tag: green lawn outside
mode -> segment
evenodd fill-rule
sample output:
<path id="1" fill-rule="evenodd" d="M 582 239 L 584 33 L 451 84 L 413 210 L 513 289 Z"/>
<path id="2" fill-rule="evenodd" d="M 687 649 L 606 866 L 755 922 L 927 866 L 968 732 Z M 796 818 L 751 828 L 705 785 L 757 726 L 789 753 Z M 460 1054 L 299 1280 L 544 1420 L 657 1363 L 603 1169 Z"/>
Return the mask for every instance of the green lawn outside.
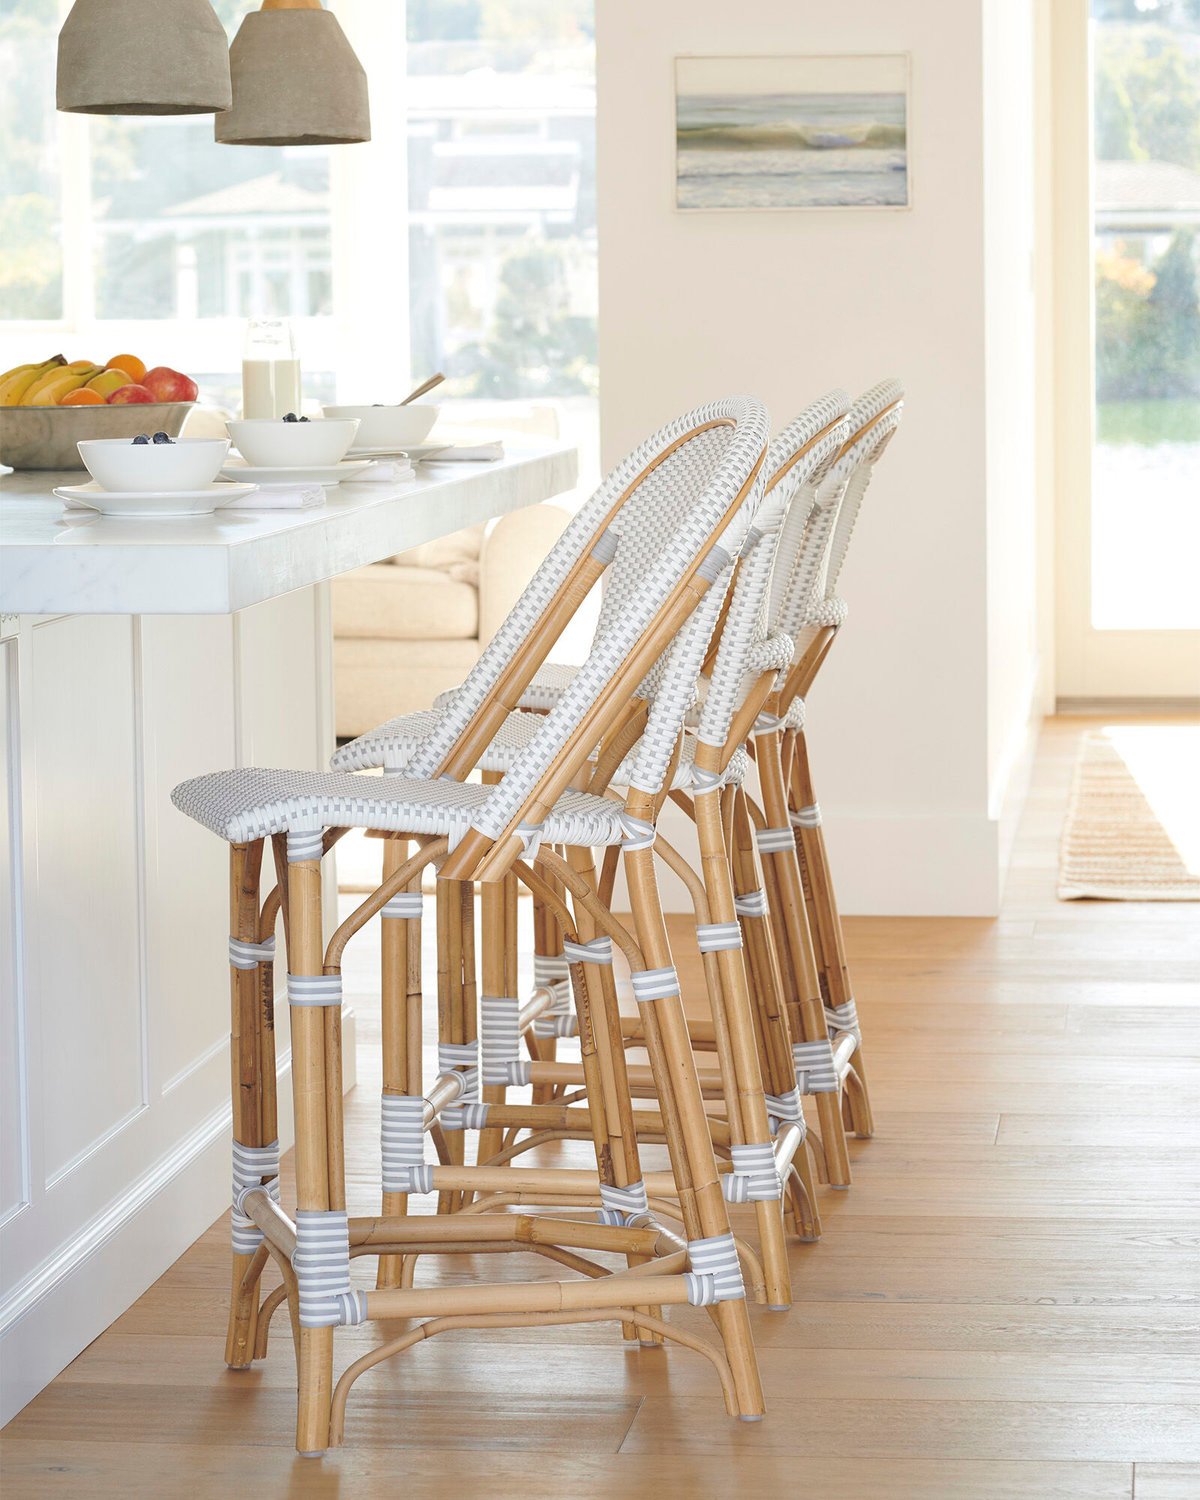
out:
<path id="1" fill-rule="evenodd" d="M 1153 445 L 1166 442 L 1200 442 L 1200 399 L 1185 397 L 1159 400 L 1139 400 L 1100 403 L 1097 408 L 1097 442 L 1104 444 L 1124 444 Z"/>

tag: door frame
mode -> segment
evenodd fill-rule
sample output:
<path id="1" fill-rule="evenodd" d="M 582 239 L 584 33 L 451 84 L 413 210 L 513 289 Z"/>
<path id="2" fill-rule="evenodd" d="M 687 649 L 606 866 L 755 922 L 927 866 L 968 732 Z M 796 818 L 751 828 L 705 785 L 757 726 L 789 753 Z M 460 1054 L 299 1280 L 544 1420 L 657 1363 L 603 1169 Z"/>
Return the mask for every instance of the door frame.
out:
<path id="1" fill-rule="evenodd" d="M 1092 474 L 1095 431 L 1091 64 L 1091 42 L 1088 0 L 1056 0 L 1050 7 L 1050 119 L 1052 147 L 1054 316 L 1053 401 L 1055 433 L 1055 626 L 1056 692 L 1059 699 L 1195 698 L 1200 689 L 1200 630 L 1097 630 L 1091 625 L 1092 569 Z"/>

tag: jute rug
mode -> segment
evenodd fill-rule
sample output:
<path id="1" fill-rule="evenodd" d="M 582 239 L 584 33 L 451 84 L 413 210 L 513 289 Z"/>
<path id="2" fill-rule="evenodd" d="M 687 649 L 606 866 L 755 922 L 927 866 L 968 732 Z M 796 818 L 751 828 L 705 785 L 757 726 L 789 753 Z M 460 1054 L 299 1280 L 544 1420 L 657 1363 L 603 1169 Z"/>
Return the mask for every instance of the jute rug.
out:
<path id="1" fill-rule="evenodd" d="M 1181 725 L 1111 727 L 1088 732 L 1082 741 L 1060 847 L 1058 897 L 1064 900 L 1087 898 L 1143 901 L 1200 900 L 1200 726 Z"/>

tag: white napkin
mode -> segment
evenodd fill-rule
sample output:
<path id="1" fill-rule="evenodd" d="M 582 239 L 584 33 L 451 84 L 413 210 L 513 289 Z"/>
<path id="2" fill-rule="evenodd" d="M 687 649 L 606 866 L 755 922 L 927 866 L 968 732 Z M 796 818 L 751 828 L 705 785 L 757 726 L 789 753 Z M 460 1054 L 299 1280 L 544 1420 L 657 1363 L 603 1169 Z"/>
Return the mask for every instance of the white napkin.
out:
<path id="1" fill-rule="evenodd" d="M 430 463 L 486 461 L 496 461 L 504 456 L 503 440 L 497 439 L 473 443 L 453 443 L 445 449 L 431 454 L 425 461 Z"/>
<path id="2" fill-rule="evenodd" d="M 326 499 L 324 487 L 318 483 L 301 484 L 259 485 L 257 489 L 230 502 L 221 508 L 225 510 L 300 509 L 323 505 Z"/>
<path id="3" fill-rule="evenodd" d="M 395 483 L 415 479 L 416 475 L 413 465 L 403 453 L 378 459 L 372 462 L 371 467 L 343 482 L 352 483 L 383 481 Z"/>

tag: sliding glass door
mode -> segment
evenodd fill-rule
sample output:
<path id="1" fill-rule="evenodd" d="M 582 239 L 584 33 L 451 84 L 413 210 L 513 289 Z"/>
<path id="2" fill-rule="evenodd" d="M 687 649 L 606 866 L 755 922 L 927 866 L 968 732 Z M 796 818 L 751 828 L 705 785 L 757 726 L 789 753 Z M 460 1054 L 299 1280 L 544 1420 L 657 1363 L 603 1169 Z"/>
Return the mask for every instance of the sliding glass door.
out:
<path id="1" fill-rule="evenodd" d="M 1067 34 L 1057 37 L 1054 82 L 1066 84 L 1066 108 L 1088 122 L 1086 141 L 1061 110 L 1059 186 L 1060 297 L 1082 299 L 1072 280 L 1086 252 L 1090 309 L 1086 391 L 1079 368 L 1067 382 L 1090 417 L 1087 432 L 1068 421 L 1058 434 L 1066 505 L 1059 531 L 1059 694 L 1067 697 L 1192 696 L 1200 694 L 1200 4 L 1195 0 L 1091 0 L 1088 15 L 1076 8 L 1077 48 L 1073 59 Z M 1078 324 L 1059 353 L 1060 366 L 1077 358 Z"/>

